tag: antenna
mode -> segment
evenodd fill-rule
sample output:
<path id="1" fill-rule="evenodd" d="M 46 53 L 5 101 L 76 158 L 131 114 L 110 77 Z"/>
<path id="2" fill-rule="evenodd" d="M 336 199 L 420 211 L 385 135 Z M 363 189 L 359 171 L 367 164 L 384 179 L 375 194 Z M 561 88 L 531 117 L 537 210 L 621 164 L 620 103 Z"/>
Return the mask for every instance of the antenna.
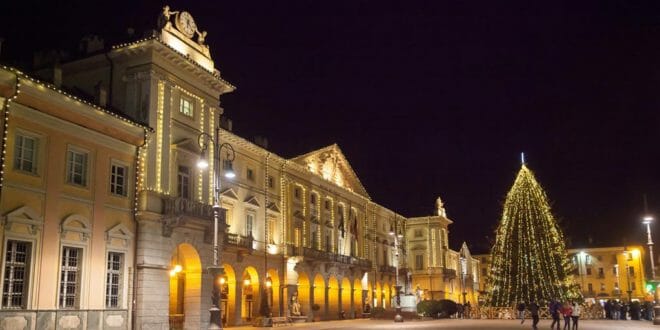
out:
<path id="1" fill-rule="evenodd" d="M 648 208 L 647 199 L 647 195 L 645 194 L 643 194 L 644 211 L 646 215 L 647 213 L 648 215 Z"/>
<path id="2" fill-rule="evenodd" d="M 521 152 L 521 164 L 524 165 L 525 165 L 525 157 L 524 152 Z"/>

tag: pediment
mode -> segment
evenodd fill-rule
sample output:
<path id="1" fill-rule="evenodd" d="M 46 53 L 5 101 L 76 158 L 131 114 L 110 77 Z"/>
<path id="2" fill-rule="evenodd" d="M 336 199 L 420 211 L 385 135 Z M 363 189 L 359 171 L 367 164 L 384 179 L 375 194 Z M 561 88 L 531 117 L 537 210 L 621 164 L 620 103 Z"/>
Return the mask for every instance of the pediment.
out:
<path id="1" fill-rule="evenodd" d="M 236 192 L 233 188 L 226 188 L 220 192 L 220 194 L 224 199 L 224 197 L 231 198 L 231 199 L 238 200 L 238 196 Z"/>
<path id="2" fill-rule="evenodd" d="M 36 235 L 37 231 L 42 229 L 43 223 L 43 217 L 31 208 L 27 206 L 22 206 L 8 213 L 4 218 L 5 222 L 4 221 L 5 230 L 13 232 L 25 232 L 31 235 Z"/>
<path id="3" fill-rule="evenodd" d="M 270 202 L 267 207 L 268 209 L 269 210 L 278 213 L 280 213 L 280 209 L 278 208 L 277 203 L 273 202 Z"/>
<path id="4" fill-rule="evenodd" d="M 62 236 L 70 240 L 87 241 L 90 236 L 91 232 L 91 226 L 89 220 L 83 216 L 76 214 L 70 215 L 62 221 L 60 231 L 61 229 Z"/>
<path id="5" fill-rule="evenodd" d="M 293 161 L 303 166 L 310 172 L 319 176 L 324 179 L 353 192 L 369 198 L 367 191 L 360 181 L 357 175 L 341 150 L 337 144 L 332 145 L 307 153 L 291 159 Z"/>
<path id="6" fill-rule="evenodd" d="M 111 245 L 118 245 L 122 247 L 128 247 L 130 242 L 134 236 L 128 227 L 120 223 L 106 231 L 106 242 Z"/>
<path id="7" fill-rule="evenodd" d="M 256 197 L 253 195 L 249 196 L 244 200 L 244 202 L 257 207 L 260 207 L 260 204 Z"/>

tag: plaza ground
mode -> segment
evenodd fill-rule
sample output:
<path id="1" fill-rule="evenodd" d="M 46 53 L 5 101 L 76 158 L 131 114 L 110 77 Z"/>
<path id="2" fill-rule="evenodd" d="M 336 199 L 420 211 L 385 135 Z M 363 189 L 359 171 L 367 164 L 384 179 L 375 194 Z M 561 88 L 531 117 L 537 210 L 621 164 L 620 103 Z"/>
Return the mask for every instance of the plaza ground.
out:
<path id="1" fill-rule="evenodd" d="M 298 330 L 308 329 L 313 330 L 330 330 L 349 329 L 353 330 L 368 329 L 381 329 L 383 330 L 401 328 L 410 329 L 510 329 L 516 330 L 531 329 L 531 321 L 527 320 L 521 325 L 519 321 L 513 320 L 462 320 L 452 319 L 421 321 L 412 321 L 401 323 L 395 323 L 391 321 L 377 320 L 367 320 L 360 319 L 356 320 L 333 321 L 310 323 L 300 323 L 280 327 L 285 328 L 292 328 Z M 581 320 L 579 323 L 579 330 L 589 330 L 652 329 L 660 329 L 660 326 L 653 326 L 652 322 L 648 321 L 623 321 L 601 320 Z M 541 320 L 538 326 L 539 329 L 550 329 L 551 320 Z M 251 327 L 240 327 L 240 329 L 260 329 Z M 560 328 L 563 329 L 563 321 Z"/>

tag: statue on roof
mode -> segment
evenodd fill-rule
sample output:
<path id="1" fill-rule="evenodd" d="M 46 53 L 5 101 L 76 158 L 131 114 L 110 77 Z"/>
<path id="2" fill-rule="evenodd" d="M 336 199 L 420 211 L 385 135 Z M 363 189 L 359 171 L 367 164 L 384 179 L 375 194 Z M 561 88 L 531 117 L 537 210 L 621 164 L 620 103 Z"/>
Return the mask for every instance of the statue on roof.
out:
<path id="1" fill-rule="evenodd" d="M 443 202 L 442 201 L 440 197 L 438 197 L 436 201 L 437 213 L 438 216 L 446 217 L 446 213 Z"/>

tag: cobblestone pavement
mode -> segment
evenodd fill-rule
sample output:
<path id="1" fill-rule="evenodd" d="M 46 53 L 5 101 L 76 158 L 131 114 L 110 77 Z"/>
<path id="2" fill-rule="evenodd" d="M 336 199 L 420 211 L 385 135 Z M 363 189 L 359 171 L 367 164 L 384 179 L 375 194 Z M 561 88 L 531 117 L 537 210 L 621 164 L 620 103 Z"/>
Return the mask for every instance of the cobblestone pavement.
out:
<path id="1" fill-rule="evenodd" d="M 453 319 L 421 321 L 409 321 L 402 323 L 395 323 L 391 321 L 377 320 L 353 320 L 333 321 L 310 323 L 304 323 L 282 326 L 276 328 L 302 330 L 336 330 L 347 329 L 354 330 L 371 329 L 382 330 L 403 328 L 408 329 L 474 329 L 478 330 L 487 329 L 503 329 L 524 330 L 531 329 L 531 321 L 527 320 L 521 325 L 519 321 L 513 320 L 461 320 Z M 598 330 L 603 329 L 607 330 L 640 329 L 656 329 L 660 330 L 660 326 L 653 326 L 652 322 L 646 321 L 631 321 L 581 320 L 579 323 L 579 330 Z M 540 330 L 550 330 L 551 320 L 541 320 L 538 326 Z M 250 327 L 240 327 L 240 329 L 259 329 Z M 561 329 L 563 329 L 563 323 Z"/>

